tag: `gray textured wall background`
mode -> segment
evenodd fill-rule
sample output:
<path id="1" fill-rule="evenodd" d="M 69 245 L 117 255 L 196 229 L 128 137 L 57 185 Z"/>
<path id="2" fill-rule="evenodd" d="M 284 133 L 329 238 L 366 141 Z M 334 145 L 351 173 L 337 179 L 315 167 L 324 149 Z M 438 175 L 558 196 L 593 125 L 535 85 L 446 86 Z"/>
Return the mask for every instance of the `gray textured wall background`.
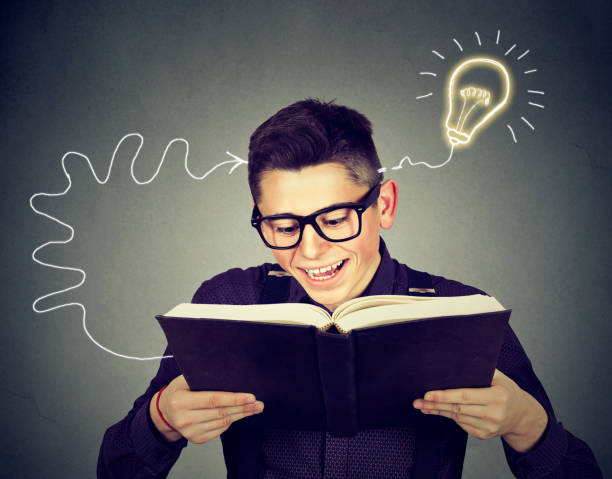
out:
<path id="1" fill-rule="evenodd" d="M 246 159 L 248 138 L 257 125 L 286 104 L 307 97 L 334 98 L 365 113 L 373 121 L 376 143 L 384 166 L 393 167 L 404 155 L 436 164 L 448 155 L 441 138 L 442 78 L 460 55 L 451 38 L 456 37 L 469 53 L 478 49 L 473 32 L 478 31 L 487 48 L 501 29 L 501 45 L 531 52 L 523 60 L 510 62 L 515 72 L 537 67 L 534 76 L 518 75 L 515 105 L 444 168 L 407 167 L 392 173 L 400 185 L 399 219 L 393 229 L 383 234 L 393 256 L 412 266 L 480 287 L 514 310 L 511 321 L 565 426 L 592 446 L 605 475 L 612 475 L 609 400 L 612 382 L 608 364 L 611 329 L 609 321 L 611 164 L 609 154 L 611 125 L 609 88 L 611 10 L 608 2 L 468 2 L 138 2 L 122 3 L 14 2 L 1 6 L 1 130 L 3 330 L 1 345 L 2 437 L 0 451 L 3 477 L 93 477 L 100 441 L 106 428 L 124 416 L 158 369 L 155 361 L 132 361 L 112 356 L 93 345 L 83 330 L 81 311 L 74 306 L 36 315 L 30 306 L 36 297 L 75 284 L 79 274 L 48 269 L 34 263 L 29 256 L 39 243 L 67 237 L 67 230 L 31 212 L 27 201 L 34 192 L 62 192 L 67 184 L 59 163 L 63 153 L 73 150 L 89 155 L 99 176 L 104 176 L 116 144 L 127 133 L 140 132 L 145 140 L 134 173 L 143 180 L 153 175 L 166 144 L 176 136 L 190 140 L 189 167 L 199 176 L 226 157 L 226 149 Z M 170 150 L 158 178 L 148 186 L 136 186 L 129 176 L 129 164 L 138 142 L 130 141 L 119 152 L 108 185 L 96 184 L 86 164 L 73 158 L 67 163 L 74 183 L 67 196 L 37 201 L 37 206 L 73 225 L 76 232 L 71 244 L 46 248 L 39 256 L 44 261 L 85 269 L 88 278 L 81 288 L 39 304 L 46 308 L 75 300 L 87 306 L 87 329 L 98 342 L 119 353 L 137 356 L 161 355 L 166 342 L 152 316 L 190 298 L 200 282 L 231 267 L 254 265 L 272 259 L 248 224 L 250 205 L 245 168 L 215 171 L 204 181 L 189 179 L 183 167 L 184 150 L 179 144 Z M 201 446 L 188 445 L 170 477 L 223 477 L 224 468 L 219 439 Z M 499 441 L 469 440 L 464 473 L 467 478 L 510 477 Z M 527 106 L 526 88 L 544 90 L 544 110 Z M 520 142 L 514 144 L 505 125 L 511 122 Z M 415 96 L 434 90 L 434 97 L 416 102 Z M 439 78 L 418 76 L 419 71 L 438 71 Z M 535 133 L 520 121 L 521 114 L 534 123 Z M 448 56 L 444 63 L 430 52 L 433 48 Z"/>

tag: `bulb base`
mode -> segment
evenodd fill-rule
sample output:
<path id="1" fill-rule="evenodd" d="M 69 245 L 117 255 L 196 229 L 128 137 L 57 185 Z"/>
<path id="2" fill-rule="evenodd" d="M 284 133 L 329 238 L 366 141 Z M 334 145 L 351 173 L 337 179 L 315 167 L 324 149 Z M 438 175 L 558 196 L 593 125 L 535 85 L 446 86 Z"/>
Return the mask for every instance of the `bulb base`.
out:
<path id="1" fill-rule="evenodd" d="M 452 128 L 447 128 L 447 136 L 451 144 L 454 146 L 458 144 L 465 144 L 469 142 L 471 135 L 468 135 L 462 132 Z"/>

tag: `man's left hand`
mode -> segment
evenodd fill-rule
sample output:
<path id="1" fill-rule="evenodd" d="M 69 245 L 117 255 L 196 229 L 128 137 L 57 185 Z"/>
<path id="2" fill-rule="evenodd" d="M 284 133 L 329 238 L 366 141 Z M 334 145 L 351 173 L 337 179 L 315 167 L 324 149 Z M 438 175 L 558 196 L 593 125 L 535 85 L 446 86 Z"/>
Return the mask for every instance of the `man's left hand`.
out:
<path id="1" fill-rule="evenodd" d="M 514 449 L 520 452 L 526 452 L 533 447 L 546 429 L 548 418 L 547 413 L 536 399 L 517 385 L 513 380 L 496 369 L 490 387 L 482 388 L 468 388 L 430 391 L 426 393 L 424 399 L 416 399 L 412 405 L 423 413 L 441 415 L 452 419 L 467 433 L 480 439 L 489 439 L 500 435 Z"/>

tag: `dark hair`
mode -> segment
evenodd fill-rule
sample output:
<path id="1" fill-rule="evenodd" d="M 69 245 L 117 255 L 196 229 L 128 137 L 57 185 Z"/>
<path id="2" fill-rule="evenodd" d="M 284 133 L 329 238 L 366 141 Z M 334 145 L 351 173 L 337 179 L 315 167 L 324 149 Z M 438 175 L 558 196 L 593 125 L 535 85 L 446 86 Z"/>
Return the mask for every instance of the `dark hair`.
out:
<path id="1" fill-rule="evenodd" d="M 299 170 L 305 167 L 326 163 L 338 163 L 345 167 L 351 179 L 358 184 L 371 187 L 382 181 L 383 175 L 379 170 L 381 166 L 372 137 L 372 127 L 370 121 L 362 114 L 352 109 L 334 104 L 334 100 L 326 103 L 316 99 L 309 98 L 283 108 L 259 126 L 251 136 L 249 144 L 248 167 L 248 179 L 253 199 L 257 202 L 261 194 L 259 185 L 261 176 L 267 171 L 278 169 L 285 170 Z"/>

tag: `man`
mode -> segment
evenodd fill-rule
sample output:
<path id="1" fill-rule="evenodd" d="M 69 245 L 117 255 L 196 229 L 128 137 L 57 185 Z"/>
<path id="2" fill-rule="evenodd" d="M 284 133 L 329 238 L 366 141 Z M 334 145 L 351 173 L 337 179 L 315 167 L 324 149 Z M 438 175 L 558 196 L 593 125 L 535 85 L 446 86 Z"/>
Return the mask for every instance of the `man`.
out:
<path id="1" fill-rule="evenodd" d="M 165 477 L 187 442 L 202 443 L 221 436 L 228 473 L 230 477 L 444 477 L 460 477 L 468 433 L 481 439 L 501 437 L 509 466 L 516 477 L 602 477 L 589 446 L 564 429 L 554 416 L 553 409 L 516 336 L 509 327 L 490 388 L 431 391 L 405 407 L 418 409 L 426 416 L 437 415 L 437 427 L 392 428 L 361 431 L 353 437 L 332 437 L 324 431 L 269 430 L 250 435 L 233 424 L 246 416 L 262 412 L 264 404 L 246 392 L 190 391 L 173 358 L 163 359 L 156 377 L 125 418 L 107 430 L 99 455 L 98 477 Z M 372 138 L 371 123 L 359 112 L 333 104 L 307 99 L 284 108 L 261 125 L 252 135 L 249 147 L 249 183 L 253 198 L 252 222 L 266 246 L 270 248 L 279 266 L 267 264 L 245 270 L 233 269 L 204 282 L 193 296 L 193 302 L 207 303 L 248 304 L 262 302 L 311 302 L 332 311 L 348 299 L 371 294 L 407 294 L 411 288 L 430 290 L 442 296 L 473 294 L 481 291 L 444 278 L 417 272 L 393 260 L 379 234 L 379 228 L 390 229 L 396 217 L 398 186 L 392 178 L 382 183 L 381 167 Z M 283 271 L 291 276 L 279 281 Z"/>

